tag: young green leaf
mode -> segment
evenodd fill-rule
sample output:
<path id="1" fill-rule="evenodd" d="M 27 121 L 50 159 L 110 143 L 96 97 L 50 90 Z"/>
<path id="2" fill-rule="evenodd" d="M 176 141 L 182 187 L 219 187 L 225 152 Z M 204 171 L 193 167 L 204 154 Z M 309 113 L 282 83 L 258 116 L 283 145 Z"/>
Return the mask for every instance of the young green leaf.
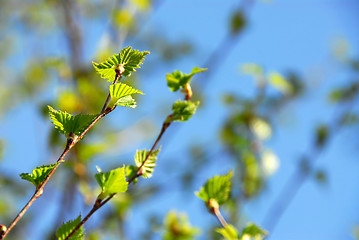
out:
<path id="1" fill-rule="evenodd" d="M 30 182 L 35 185 L 36 188 L 38 188 L 40 184 L 42 184 L 45 180 L 46 178 L 53 168 L 54 168 L 60 163 L 56 163 L 54 164 L 41 166 L 34 169 L 31 174 L 29 173 L 21 173 L 20 176 L 21 178 Z"/>
<path id="2" fill-rule="evenodd" d="M 193 71 L 189 74 L 182 73 L 181 71 L 176 71 L 172 73 L 168 73 L 166 76 L 167 84 L 171 91 L 176 91 L 182 88 L 184 88 L 185 85 L 190 82 L 193 76 L 198 73 L 203 72 L 207 70 L 206 68 L 201 68 L 195 67 L 191 70 Z"/>
<path id="3" fill-rule="evenodd" d="M 147 159 L 144 165 L 141 167 L 143 172 L 141 176 L 145 178 L 149 178 L 151 177 L 154 170 L 154 168 L 156 165 L 157 156 L 160 150 L 160 148 L 156 149 L 158 150 L 153 151 L 149 157 Z M 144 150 L 137 150 L 135 156 L 135 163 L 137 167 L 140 167 L 146 158 L 149 152 L 150 151 Z"/>
<path id="4" fill-rule="evenodd" d="M 123 168 L 118 168 L 105 173 L 99 172 L 99 173 L 95 175 L 95 177 L 98 183 L 102 190 L 101 197 L 102 195 L 102 199 L 107 196 L 116 193 L 126 192 L 128 187 L 128 182 L 126 181 L 125 170 L 125 166 L 121 167 Z"/>
<path id="5" fill-rule="evenodd" d="M 102 78 L 107 79 L 111 82 L 114 81 L 116 74 L 116 67 L 117 69 L 121 63 L 124 68 L 124 72 L 121 75 L 126 77 L 130 76 L 132 72 L 136 71 L 136 68 L 140 68 L 145 56 L 150 53 L 148 51 L 144 51 L 140 52 L 139 50 L 135 50 L 130 47 L 125 47 L 127 48 L 122 49 L 119 54 L 116 54 L 109 58 L 105 61 L 101 63 L 97 63 L 93 62 L 93 65 L 96 71 L 100 74 Z"/>
<path id="6" fill-rule="evenodd" d="M 179 100 L 175 102 L 172 107 L 173 113 L 171 117 L 166 120 L 166 122 L 177 121 L 186 121 L 191 118 L 191 116 L 195 113 L 197 108 L 199 104 L 199 101 L 196 102 L 186 101 L 187 100 L 183 101 Z"/>
<path id="7" fill-rule="evenodd" d="M 268 235 L 267 231 L 266 231 L 262 229 L 256 225 L 252 223 L 249 223 L 244 229 L 242 232 L 240 239 L 241 240 L 254 239 L 259 240 L 263 240 Z"/>
<path id="8" fill-rule="evenodd" d="M 50 117 L 50 119 L 55 126 L 56 130 L 57 129 L 68 137 L 70 133 L 72 133 L 77 136 L 81 135 L 81 134 L 91 123 L 97 116 L 98 115 L 84 115 L 80 114 L 74 116 L 66 112 L 54 110 L 51 106 L 48 106 Z"/>
<path id="9" fill-rule="evenodd" d="M 135 177 L 137 173 L 138 167 L 133 165 L 129 165 L 127 166 L 126 167 L 126 173 L 127 179 L 131 179 Z M 137 182 L 138 181 L 136 177 L 133 181 L 134 186 Z"/>
<path id="10" fill-rule="evenodd" d="M 235 227 L 229 224 L 222 228 L 216 228 L 216 232 L 220 234 L 227 240 L 237 240 L 239 239 L 238 232 L 235 228 Z"/>
<path id="11" fill-rule="evenodd" d="M 131 95 L 136 93 L 143 94 L 142 92 L 127 85 L 123 83 L 116 83 L 118 84 L 111 85 L 110 88 L 110 92 L 111 98 L 115 101 L 115 105 L 119 105 L 127 107 L 135 108 L 136 107 L 136 103 L 134 99 L 131 96 Z"/>
<path id="12" fill-rule="evenodd" d="M 216 202 L 220 205 L 222 204 L 228 199 L 229 193 L 231 189 L 231 179 L 233 174 L 231 170 L 227 175 L 220 176 L 216 176 L 208 180 L 203 187 L 201 187 L 200 191 L 195 193 L 198 197 L 207 203 L 212 199 L 216 200 Z"/>
<path id="13" fill-rule="evenodd" d="M 69 221 L 65 223 L 58 229 L 56 233 L 56 238 L 57 236 L 58 240 L 65 240 L 68 235 L 72 232 L 81 221 L 81 215 L 79 215 L 79 217 L 72 221 L 72 220 Z M 84 239 L 84 231 L 83 227 L 81 227 L 68 239 L 71 240 L 80 240 Z"/>
<path id="14" fill-rule="evenodd" d="M 131 97 L 133 96 L 126 96 L 121 98 L 116 101 L 115 105 L 119 105 L 121 106 L 134 108 L 138 105 L 136 105 L 136 101 Z"/>
<path id="15" fill-rule="evenodd" d="M 293 93 L 294 91 L 293 86 L 280 74 L 276 72 L 273 72 L 269 74 L 269 80 L 270 84 L 281 92 L 286 95 L 289 95 Z"/>
<path id="16" fill-rule="evenodd" d="M 164 233 L 162 239 L 165 240 L 191 240 L 196 238 L 194 237 L 200 233 L 200 232 L 198 228 L 192 226 L 188 220 L 187 215 L 185 214 L 179 214 L 173 211 L 170 211 L 165 218 L 164 223 Z"/>

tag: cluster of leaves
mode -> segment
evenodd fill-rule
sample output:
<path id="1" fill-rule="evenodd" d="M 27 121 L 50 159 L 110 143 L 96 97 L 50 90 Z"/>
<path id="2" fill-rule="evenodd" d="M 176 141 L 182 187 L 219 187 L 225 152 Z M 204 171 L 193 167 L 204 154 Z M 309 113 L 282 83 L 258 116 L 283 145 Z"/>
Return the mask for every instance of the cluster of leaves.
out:
<path id="1" fill-rule="evenodd" d="M 128 85 L 117 81 L 122 77 L 128 77 L 141 65 L 144 58 L 149 52 L 141 52 L 127 47 L 118 54 L 111 57 L 101 63 L 92 63 L 95 69 L 99 74 L 103 78 L 113 83 L 109 87 L 109 94 L 112 100 L 107 105 L 108 112 L 112 111 L 118 105 L 132 108 L 136 107 L 136 103 L 132 96 L 134 93 L 143 94 L 142 92 Z M 135 165 L 130 165 L 111 170 L 107 172 L 103 172 L 98 168 L 98 173 L 94 176 L 101 190 L 97 198 L 95 205 L 102 202 L 106 199 L 110 199 L 113 195 L 126 192 L 130 182 L 136 182 L 138 177 L 149 178 L 152 176 L 160 149 L 155 150 L 137 150 L 134 159 Z M 50 105 L 48 107 L 50 118 L 56 129 L 70 140 L 74 141 L 75 137 L 83 136 L 85 131 L 95 123 L 96 119 L 105 115 L 85 115 L 81 114 L 75 115 L 59 110 L 54 110 Z M 200 102 L 193 102 L 189 100 L 191 96 L 186 96 L 186 101 L 176 101 L 172 107 L 173 113 L 166 120 L 164 124 L 168 124 L 174 121 L 187 121 L 195 112 Z M 187 94 L 190 89 L 190 81 L 195 74 L 205 71 L 207 69 L 194 68 L 190 74 L 185 74 L 179 71 L 167 75 L 167 82 L 170 90 L 175 91 L 180 89 Z M 39 167 L 33 170 L 32 174 L 25 173 L 21 174 L 21 178 L 32 183 L 38 188 L 48 176 L 51 171 L 61 163 L 61 161 L 55 164 Z M 69 234 L 81 223 L 81 215 L 74 220 L 63 224 L 58 230 L 56 235 L 60 240 L 68 238 Z M 181 220 L 170 215 L 167 222 L 172 226 L 180 227 L 182 233 L 186 232 L 186 236 L 194 235 L 197 232 Z M 82 227 L 68 239 L 75 240 L 84 239 L 83 229 Z"/>
<path id="2" fill-rule="evenodd" d="M 192 73 L 186 74 L 179 71 L 175 71 L 166 75 L 167 84 L 170 90 L 174 92 L 180 90 L 186 94 L 186 99 L 191 97 L 191 91 L 190 83 L 193 76 L 199 73 L 206 71 L 207 69 L 202 68 L 194 67 L 191 72 Z M 194 102 L 190 100 L 178 100 L 173 104 L 172 109 L 173 113 L 166 119 L 166 123 L 169 123 L 173 121 L 188 121 L 195 112 L 199 104 L 199 101 Z"/>

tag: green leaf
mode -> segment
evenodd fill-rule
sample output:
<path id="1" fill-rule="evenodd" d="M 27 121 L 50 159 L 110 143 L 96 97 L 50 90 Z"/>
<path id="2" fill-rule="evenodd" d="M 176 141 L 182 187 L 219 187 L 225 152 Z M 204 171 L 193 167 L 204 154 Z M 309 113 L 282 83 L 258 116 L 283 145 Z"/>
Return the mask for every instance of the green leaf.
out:
<path id="1" fill-rule="evenodd" d="M 192 226 L 188 220 L 187 215 L 185 214 L 179 214 L 173 211 L 170 211 L 165 218 L 164 222 L 164 226 L 165 230 L 162 238 L 164 240 L 192 240 L 196 238 L 194 237 L 200 233 L 200 232 L 198 228 Z"/>
<path id="2" fill-rule="evenodd" d="M 216 176 L 208 180 L 203 187 L 201 187 L 200 191 L 195 193 L 197 196 L 205 202 L 208 203 L 210 199 L 212 199 L 216 200 L 219 205 L 223 204 L 228 198 L 230 190 L 231 190 L 231 180 L 233 173 L 232 171 L 229 171 L 227 175 L 220 176 Z"/>
<path id="3" fill-rule="evenodd" d="M 123 97 L 117 100 L 115 104 L 118 105 L 122 106 L 127 107 L 135 108 L 137 105 L 136 106 L 136 101 L 131 97 L 133 96 L 126 96 L 124 97 Z"/>
<path id="4" fill-rule="evenodd" d="M 158 150 L 153 151 L 146 161 L 144 165 L 142 166 L 143 172 L 143 173 L 141 176 L 144 178 L 148 178 L 152 177 L 152 174 L 156 165 L 157 156 L 160 150 L 160 148 L 156 149 Z M 149 152 L 150 151 L 144 150 L 137 150 L 135 156 L 135 163 L 137 167 L 140 167 L 145 160 Z"/>
<path id="5" fill-rule="evenodd" d="M 134 99 L 131 96 L 131 95 L 136 93 L 143 94 L 142 92 L 127 85 L 123 83 L 116 83 L 118 84 L 111 85 L 110 88 L 110 92 L 111 98 L 115 101 L 115 105 L 119 105 L 127 107 L 135 108 L 136 107 L 136 103 Z"/>
<path id="6" fill-rule="evenodd" d="M 256 225 L 252 223 L 249 223 L 244 229 L 242 232 L 240 239 L 241 240 L 253 239 L 258 240 L 263 240 L 268 234 L 267 232 Z"/>
<path id="7" fill-rule="evenodd" d="M 45 180 L 46 178 L 53 168 L 54 168 L 60 163 L 57 163 L 49 165 L 45 165 L 38 167 L 37 167 L 33 170 L 31 174 L 29 173 L 21 173 L 20 176 L 21 178 L 30 182 L 35 185 L 36 188 L 38 188 L 40 184 L 42 184 Z"/>
<path id="8" fill-rule="evenodd" d="M 139 52 L 139 50 L 135 50 L 130 47 L 125 47 L 127 48 L 122 49 L 120 53 L 116 54 L 109 58 L 105 61 L 101 63 L 97 63 L 93 62 L 93 65 L 96 71 L 100 74 L 102 78 L 107 79 L 111 82 L 114 81 L 116 74 L 115 69 L 119 67 L 119 64 L 122 64 L 125 71 L 121 75 L 126 77 L 130 76 L 132 72 L 136 71 L 136 68 L 140 68 L 145 56 L 150 52 L 146 51 Z"/>
<path id="9" fill-rule="evenodd" d="M 75 116 L 72 115 L 66 112 L 54 110 L 51 106 L 48 106 L 50 117 L 50 119 L 55 126 L 56 130 L 57 129 L 68 137 L 70 133 L 72 133 L 77 136 L 81 135 L 81 134 L 92 122 L 97 116 L 98 115 L 85 115 L 79 114 Z"/>
<path id="10" fill-rule="evenodd" d="M 186 101 L 187 100 L 183 101 L 179 100 L 175 102 L 172 107 L 173 113 L 171 117 L 166 120 L 166 122 L 177 121 L 186 121 L 191 118 L 194 113 L 195 113 L 197 108 L 199 104 L 199 101 L 196 102 Z"/>
<path id="11" fill-rule="evenodd" d="M 127 179 L 131 179 L 136 176 L 136 174 L 138 169 L 139 168 L 133 165 L 128 165 L 126 168 L 126 173 Z M 136 177 L 133 181 L 134 186 L 137 182 L 137 178 Z"/>
<path id="12" fill-rule="evenodd" d="M 205 68 L 201 68 L 195 67 L 191 70 L 193 71 L 189 74 L 182 73 L 181 71 L 176 71 L 172 73 L 168 73 L 166 76 L 167 84 L 171 91 L 176 91 L 182 88 L 188 83 L 189 83 L 194 75 L 201 72 L 207 71 L 207 69 Z"/>
<path id="13" fill-rule="evenodd" d="M 126 180 L 125 170 L 125 166 L 121 167 L 123 168 L 118 168 L 105 173 L 99 172 L 99 173 L 95 175 L 95 177 L 98 183 L 102 190 L 101 194 L 103 198 L 109 195 L 116 193 L 126 192 L 128 187 L 128 183 Z"/>
<path id="14" fill-rule="evenodd" d="M 216 228 L 216 232 L 220 234 L 227 240 L 237 240 L 239 239 L 238 232 L 235 228 L 235 227 L 229 224 L 222 228 Z"/>
<path id="15" fill-rule="evenodd" d="M 58 240 L 65 240 L 68 235 L 72 232 L 81 221 L 81 215 L 79 215 L 79 217 L 72 221 L 72 220 L 69 221 L 65 223 L 58 229 L 56 233 L 56 238 L 57 236 Z M 84 230 L 82 226 L 68 239 L 71 240 L 80 240 L 84 239 Z"/>
<path id="16" fill-rule="evenodd" d="M 294 91 L 293 86 L 280 74 L 276 72 L 274 72 L 269 74 L 269 81 L 273 87 L 277 88 L 279 91 L 286 95 L 289 95 L 293 93 Z"/>

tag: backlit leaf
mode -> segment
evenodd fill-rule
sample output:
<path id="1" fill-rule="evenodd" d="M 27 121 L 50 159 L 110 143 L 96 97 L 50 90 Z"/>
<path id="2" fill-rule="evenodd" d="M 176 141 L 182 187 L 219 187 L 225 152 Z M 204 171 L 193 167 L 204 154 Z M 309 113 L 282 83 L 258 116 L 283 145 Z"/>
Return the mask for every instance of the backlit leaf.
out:
<path id="1" fill-rule="evenodd" d="M 240 239 L 241 240 L 248 240 L 252 239 L 257 240 L 261 240 L 265 239 L 265 238 L 268 234 L 267 232 L 256 225 L 252 223 L 249 223 L 244 229 L 242 232 Z"/>
<path id="2" fill-rule="evenodd" d="M 71 132 L 75 135 L 79 136 L 90 124 L 97 116 L 98 115 L 85 115 L 79 114 L 74 116 L 66 112 L 54 110 L 51 106 L 48 106 L 50 117 L 50 119 L 55 126 L 56 130 L 57 129 L 68 137 Z"/>
<path id="3" fill-rule="evenodd" d="M 110 93 L 112 101 L 115 101 L 115 105 L 119 105 L 127 107 L 135 108 L 136 107 L 136 103 L 134 99 L 133 99 L 131 95 L 136 93 L 143 94 L 142 92 L 127 85 L 123 83 L 116 83 L 118 84 L 111 85 L 110 88 Z"/>
<path id="4" fill-rule="evenodd" d="M 276 88 L 281 92 L 286 95 L 289 95 L 293 93 L 294 91 L 293 86 L 280 74 L 276 72 L 274 72 L 269 74 L 269 81 L 272 86 Z"/>
<path id="5" fill-rule="evenodd" d="M 166 120 L 168 121 L 166 122 L 173 121 L 186 121 L 191 118 L 194 113 L 195 113 L 197 108 L 199 104 L 199 101 L 195 102 L 187 101 L 183 101 L 179 100 L 175 102 L 172 107 L 173 113 L 171 118 Z"/>
<path id="6" fill-rule="evenodd" d="M 182 71 L 176 71 L 172 73 L 168 73 L 166 76 L 167 84 L 171 91 L 176 91 L 182 88 L 184 88 L 185 84 L 189 83 L 194 75 L 198 73 L 203 72 L 207 70 L 206 68 L 202 68 L 194 67 L 191 72 L 190 74 L 186 74 L 181 72 Z"/>
<path id="7" fill-rule="evenodd" d="M 239 239 L 238 232 L 235 228 L 235 227 L 229 224 L 222 228 L 218 228 L 217 227 L 216 232 L 220 234 L 225 238 L 223 239 L 230 240 L 237 240 Z"/>
<path id="8" fill-rule="evenodd" d="M 112 56 L 105 61 L 101 63 L 97 63 L 93 62 L 93 65 L 96 71 L 100 74 L 102 78 L 107 79 L 111 82 L 114 81 L 116 74 L 115 69 L 118 68 L 119 64 L 122 64 L 125 70 L 121 75 L 126 77 L 130 76 L 132 72 L 136 71 L 136 68 L 140 68 L 140 66 L 145 57 L 150 52 L 146 51 L 139 52 L 139 50 L 135 50 L 130 47 L 125 47 L 127 48 L 122 49 L 120 53 Z"/>
<path id="9" fill-rule="evenodd" d="M 216 176 L 208 180 L 203 187 L 201 187 L 200 191 L 195 193 L 202 200 L 207 203 L 210 199 L 212 199 L 216 200 L 219 205 L 223 204 L 228 198 L 231 188 L 231 180 L 233 173 L 231 170 L 227 175 L 220 176 Z"/>
<path id="10" fill-rule="evenodd" d="M 121 167 L 123 168 L 118 168 L 105 173 L 101 172 L 95 175 L 95 177 L 98 183 L 102 190 L 101 194 L 103 198 L 114 193 L 117 193 L 126 192 L 128 187 L 128 183 L 126 180 L 125 171 L 125 167 Z"/>
<path id="11" fill-rule="evenodd" d="M 142 166 L 143 170 L 144 170 L 142 175 L 141 176 L 145 178 L 149 178 L 151 177 L 154 170 L 154 168 L 156 165 L 157 156 L 160 150 L 160 148 L 156 149 L 158 150 L 153 151 L 149 157 L 147 159 L 144 165 Z M 150 151 L 144 150 L 137 150 L 135 156 L 135 163 L 137 167 L 140 167 L 145 160 L 149 152 Z"/>
<path id="12" fill-rule="evenodd" d="M 173 211 L 170 211 L 167 215 L 164 221 L 164 231 L 165 231 L 162 238 L 164 240 L 191 240 L 195 239 L 195 236 L 199 234 L 199 229 L 192 226 L 188 220 L 187 215 L 183 214 L 179 214 Z"/>
<path id="13" fill-rule="evenodd" d="M 60 163 L 56 163 L 54 164 L 41 166 L 34 169 L 31 174 L 29 173 L 21 173 L 20 176 L 21 178 L 30 182 L 35 185 L 36 188 L 45 181 L 46 178 L 53 168 L 54 168 Z"/>
<path id="14" fill-rule="evenodd" d="M 69 221 L 65 223 L 58 229 L 56 233 L 56 238 L 57 236 L 58 240 L 65 240 L 68 235 L 72 232 L 81 221 L 81 215 L 79 215 L 79 217 L 72 221 L 72 220 Z M 71 240 L 80 240 L 84 239 L 84 231 L 83 227 L 81 227 L 68 239 Z"/>

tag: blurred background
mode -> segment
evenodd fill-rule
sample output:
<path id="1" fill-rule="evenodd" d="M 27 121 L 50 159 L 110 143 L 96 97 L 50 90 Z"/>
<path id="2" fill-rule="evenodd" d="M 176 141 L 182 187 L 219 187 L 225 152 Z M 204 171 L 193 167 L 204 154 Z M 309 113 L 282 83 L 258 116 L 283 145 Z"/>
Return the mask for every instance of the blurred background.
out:
<path id="1" fill-rule="evenodd" d="M 125 81 L 147 94 L 137 98 L 137 109 L 119 108 L 97 124 L 73 150 L 45 188 L 44 192 L 10 234 L 8 239 L 54 239 L 54 232 L 63 222 L 87 213 L 99 192 L 94 176 L 97 166 L 106 171 L 132 162 L 136 149 L 150 148 L 175 100 L 182 98 L 182 94 L 170 92 L 166 85 L 166 74 L 178 69 L 188 74 L 194 66 L 209 68 L 207 72 L 196 75 L 193 80 L 194 98 L 202 101 L 199 110 L 188 122 L 172 124 L 159 144 L 163 147 L 152 179 L 143 179 L 94 215 L 85 225 L 87 239 L 221 239 L 214 229 L 221 226 L 194 194 L 211 176 L 235 170 L 230 201 L 222 208 L 222 215 L 239 230 L 251 221 L 269 231 L 269 239 L 283 240 L 324 239 L 359 239 L 359 169 L 358 152 L 359 30 L 359 2 L 355 0 L 236 0 L 219 1 L 209 0 L 89 0 L 1 0 L 0 8 L 0 224 L 8 225 L 34 192 L 33 186 L 19 178 L 19 173 L 30 172 L 37 166 L 55 162 L 65 146 L 65 138 L 57 133 L 49 120 L 46 105 L 72 113 L 99 113 L 107 93 L 108 84 L 95 73 L 91 61 L 100 62 L 127 46 L 150 52 L 141 68 Z M 174 225 L 189 228 L 188 235 L 181 238 L 174 235 Z"/>

